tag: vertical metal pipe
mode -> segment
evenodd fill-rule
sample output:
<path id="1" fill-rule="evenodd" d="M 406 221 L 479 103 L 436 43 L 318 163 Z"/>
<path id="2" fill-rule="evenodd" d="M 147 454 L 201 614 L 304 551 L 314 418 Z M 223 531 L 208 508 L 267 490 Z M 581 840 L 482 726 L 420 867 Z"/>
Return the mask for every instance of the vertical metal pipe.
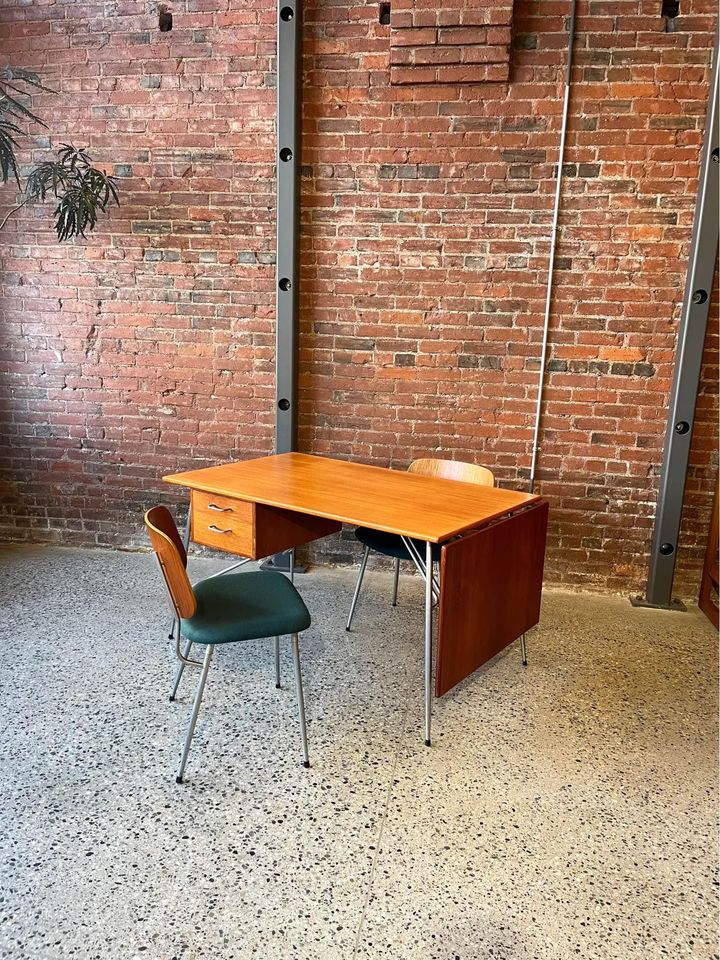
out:
<path id="1" fill-rule="evenodd" d="M 714 65 L 712 71 L 703 149 L 685 291 L 678 334 L 677 353 L 668 412 L 665 445 L 653 535 L 645 605 L 672 607 L 672 590 L 695 411 L 718 246 L 718 209 L 720 202 L 720 156 L 719 123 L 720 79 L 718 68 L 720 57 L 720 31 L 715 38 Z"/>
<path id="2" fill-rule="evenodd" d="M 302 0 L 279 0 L 277 26 L 277 140 L 276 161 L 277 177 L 276 303 L 276 453 L 294 451 L 297 443 L 297 403 L 299 246 L 301 133 Z"/>
<path id="3" fill-rule="evenodd" d="M 529 493 L 534 491 L 539 440 L 541 415 L 548 344 L 557 232 L 561 195 L 561 190 L 571 82 L 576 16 L 576 0 L 572 0 L 570 13 L 564 100 L 557 170 L 555 198 L 551 235 L 542 346 L 538 382 L 531 464 L 529 479 Z"/>

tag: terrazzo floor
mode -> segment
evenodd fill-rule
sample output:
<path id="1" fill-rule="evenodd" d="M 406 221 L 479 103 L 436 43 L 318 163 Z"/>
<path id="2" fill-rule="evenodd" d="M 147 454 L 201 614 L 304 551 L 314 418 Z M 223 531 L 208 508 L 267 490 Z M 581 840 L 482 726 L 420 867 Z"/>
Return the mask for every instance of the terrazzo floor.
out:
<path id="1" fill-rule="evenodd" d="M 416 577 L 402 577 L 399 607 L 390 607 L 391 574 L 369 571 L 352 635 L 343 630 L 356 570 L 318 568 L 296 579 L 314 620 L 302 643 L 312 769 L 301 767 L 289 645 L 283 645 L 283 690 L 274 687 L 272 641 L 230 646 L 216 652 L 184 785 L 173 782 L 195 678 L 188 678 L 177 703 L 167 701 L 173 666 L 163 591 L 151 555 L 51 548 L 0 548 L 2 769 L 0 779 L 0 957 L 105 960 L 381 960 L 642 960 L 717 957 L 716 816 L 717 748 L 717 640 L 709 624 L 695 608 L 684 614 L 632 609 L 627 600 L 547 591 L 541 624 L 529 637 L 529 667 L 523 670 L 514 645 L 434 705 L 433 748 L 423 747 L 421 666 L 422 588 Z M 196 580 L 223 565 L 215 559 L 192 558 L 190 574 Z"/>

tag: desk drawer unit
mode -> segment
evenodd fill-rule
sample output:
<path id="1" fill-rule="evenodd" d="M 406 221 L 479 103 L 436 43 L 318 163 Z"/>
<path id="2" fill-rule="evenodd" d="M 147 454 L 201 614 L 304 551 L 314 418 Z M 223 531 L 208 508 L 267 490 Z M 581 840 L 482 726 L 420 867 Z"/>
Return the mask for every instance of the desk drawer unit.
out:
<path id="1" fill-rule="evenodd" d="M 192 491 L 192 512 L 191 535 L 193 542 L 243 556 L 254 557 L 255 503 L 221 496 L 200 491 Z"/>
<path id="2" fill-rule="evenodd" d="M 201 491 L 193 490 L 191 494 L 192 512 L 191 537 L 194 542 L 220 550 L 254 559 L 260 559 L 292 548 L 339 531 L 342 527 L 339 522 L 297 512 Z"/>

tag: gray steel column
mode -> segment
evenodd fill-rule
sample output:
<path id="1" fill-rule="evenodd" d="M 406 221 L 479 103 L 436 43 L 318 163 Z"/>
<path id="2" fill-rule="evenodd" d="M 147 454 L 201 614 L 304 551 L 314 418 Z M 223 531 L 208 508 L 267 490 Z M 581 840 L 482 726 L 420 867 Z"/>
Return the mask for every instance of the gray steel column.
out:
<path id="1" fill-rule="evenodd" d="M 718 246 L 718 210 L 719 206 L 720 148 L 718 137 L 718 38 L 716 34 L 714 58 L 706 124 L 705 136 L 685 292 L 678 337 L 677 356 L 672 385 L 665 445 L 653 537 L 645 604 L 664 607 L 672 607 L 672 591 L 682 510 L 704 345 Z"/>
<path id="2" fill-rule="evenodd" d="M 277 179 L 276 310 L 276 453 L 294 451 L 297 441 L 298 296 L 299 276 L 299 225 L 300 203 L 302 24 L 302 0 L 279 0 L 277 30 L 277 147 L 276 157 Z"/>

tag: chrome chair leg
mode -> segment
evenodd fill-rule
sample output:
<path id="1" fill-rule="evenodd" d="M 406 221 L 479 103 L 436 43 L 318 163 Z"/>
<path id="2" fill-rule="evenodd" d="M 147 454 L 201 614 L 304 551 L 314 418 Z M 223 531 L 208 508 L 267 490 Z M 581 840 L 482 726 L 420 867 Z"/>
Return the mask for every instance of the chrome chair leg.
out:
<path id="1" fill-rule="evenodd" d="M 177 668 L 175 678 L 172 690 L 169 698 L 172 703 L 176 699 L 177 692 L 185 667 L 185 662 L 179 661 Z M 188 640 L 183 654 L 185 658 L 189 657 L 193 642 Z"/>
<path id="2" fill-rule="evenodd" d="M 523 666 L 527 666 L 528 662 L 527 659 L 526 640 L 525 633 L 523 633 L 520 638 L 520 644 L 522 663 Z"/>
<path id="3" fill-rule="evenodd" d="M 346 631 L 350 632 L 352 620 L 358 599 L 363 578 L 370 550 L 369 546 L 365 546 L 363 557 L 361 563 L 360 569 L 352 602 L 346 627 Z"/>
<path id="4" fill-rule="evenodd" d="M 396 558 L 395 563 L 394 573 L 393 592 L 392 605 L 397 607 L 397 600 L 398 586 L 400 567 L 400 558 Z"/>
<path id="5" fill-rule="evenodd" d="M 280 638 L 278 635 L 275 639 L 275 685 L 277 689 L 281 688 L 280 658 Z"/>
<path id="6" fill-rule="evenodd" d="M 294 665 L 298 708 L 300 723 L 303 754 L 303 764 L 306 769 L 310 767 L 308 748 L 306 722 L 302 681 L 299 648 L 299 642 L 298 633 L 292 634 L 292 641 Z"/>
<path id="7" fill-rule="evenodd" d="M 213 653 L 214 649 L 214 645 L 208 644 L 205 655 L 201 674 L 196 691 L 194 703 L 179 769 L 176 779 L 177 783 L 183 783 L 183 776 L 195 727 Z"/>

